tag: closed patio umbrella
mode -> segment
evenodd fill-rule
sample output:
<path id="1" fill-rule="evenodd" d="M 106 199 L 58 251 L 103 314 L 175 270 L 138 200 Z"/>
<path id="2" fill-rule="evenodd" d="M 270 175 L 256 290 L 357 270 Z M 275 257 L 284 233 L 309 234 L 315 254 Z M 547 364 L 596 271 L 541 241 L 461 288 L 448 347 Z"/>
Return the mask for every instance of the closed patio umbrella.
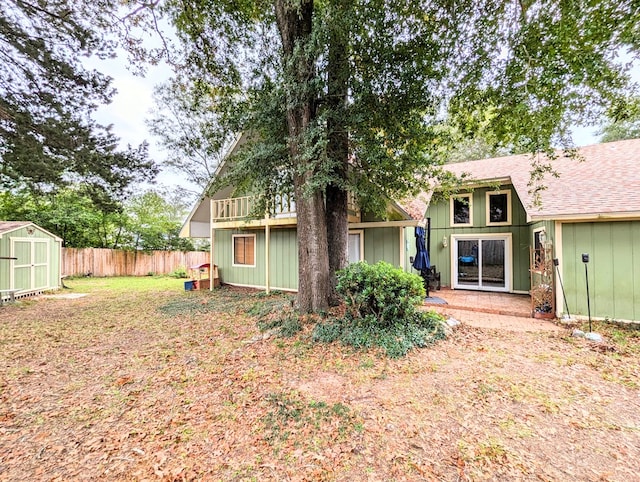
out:
<path id="1" fill-rule="evenodd" d="M 419 271 L 424 281 L 427 297 L 429 296 L 428 271 L 430 268 L 429 254 L 426 248 L 425 233 L 425 228 L 418 226 L 415 228 L 416 246 L 416 255 L 412 266 Z"/>

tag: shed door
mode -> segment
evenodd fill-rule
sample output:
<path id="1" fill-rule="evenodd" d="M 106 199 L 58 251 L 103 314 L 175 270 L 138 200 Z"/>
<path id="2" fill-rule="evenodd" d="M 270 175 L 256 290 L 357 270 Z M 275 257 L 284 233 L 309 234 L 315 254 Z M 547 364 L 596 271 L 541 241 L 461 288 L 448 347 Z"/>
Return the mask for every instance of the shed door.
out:
<path id="1" fill-rule="evenodd" d="M 12 257 L 18 258 L 13 261 L 13 268 L 11 284 L 11 289 L 25 290 L 25 291 L 49 288 L 49 258 L 50 248 L 48 239 L 36 239 L 14 238 L 11 241 Z"/>

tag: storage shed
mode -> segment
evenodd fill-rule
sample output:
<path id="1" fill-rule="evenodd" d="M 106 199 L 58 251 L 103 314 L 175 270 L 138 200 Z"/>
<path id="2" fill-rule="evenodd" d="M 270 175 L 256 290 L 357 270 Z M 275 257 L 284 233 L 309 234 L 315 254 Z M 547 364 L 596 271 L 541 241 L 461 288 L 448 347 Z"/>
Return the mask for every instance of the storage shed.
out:
<path id="1" fill-rule="evenodd" d="M 0 300 L 4 301 L 13 298 L 20 298 L 59 288 L 61 276 L 61 255 L 62 239 L 31 222 L 11 221 L 0 221 Z"/>

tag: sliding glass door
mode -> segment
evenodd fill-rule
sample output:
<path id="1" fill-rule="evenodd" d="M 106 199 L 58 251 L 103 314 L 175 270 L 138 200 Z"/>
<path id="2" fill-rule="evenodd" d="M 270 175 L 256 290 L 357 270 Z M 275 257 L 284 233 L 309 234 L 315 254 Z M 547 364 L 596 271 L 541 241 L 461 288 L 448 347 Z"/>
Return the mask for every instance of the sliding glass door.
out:
<path id="1" fill-rule="evenodd" d="M 453 287 L 460 289 L 472 289 L 490 291 L 510 291 L 511 277 L 511 238 L 509 234 L 476 236 L 466 235 L 452 235 L 453 275 Z"/>

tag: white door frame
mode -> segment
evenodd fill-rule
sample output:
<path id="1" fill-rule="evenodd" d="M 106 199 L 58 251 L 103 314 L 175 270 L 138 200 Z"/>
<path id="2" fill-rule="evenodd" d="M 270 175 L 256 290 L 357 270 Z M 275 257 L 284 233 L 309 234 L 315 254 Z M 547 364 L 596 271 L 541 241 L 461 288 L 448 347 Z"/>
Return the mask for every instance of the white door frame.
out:
<path id="1" fill-rule="evenodd" d="M 362 229 L 354 229 L 348 231 L 348 240 L 350 235 L 357 235 L 358 237 L 358 250 L 359 260 L 357 261 L 363 261 L 364 259 L 364 230 Z M 348 262 L 355 262 L 353 261 L 352 261 L 348 259 Z"/>
<path id="2" fill-rule="evenodd" d="M 453 289 L 458 289 L 486 291 L 511 292 L 513 284 L 512 251 L 512 233 L 478 233 L 474 234 L 451 234 L 451 285 Z M 478 248 L 478 263 L 479 275 L 478 286 L 458 284 L 458 240 L 477 240 L 481 243 L 482 240 L 505 240 L 505 251 L 504 255 L 505 265 L 505 287 L 482 286 L 481 279 L 482 250 L 480 244 Z"/>

